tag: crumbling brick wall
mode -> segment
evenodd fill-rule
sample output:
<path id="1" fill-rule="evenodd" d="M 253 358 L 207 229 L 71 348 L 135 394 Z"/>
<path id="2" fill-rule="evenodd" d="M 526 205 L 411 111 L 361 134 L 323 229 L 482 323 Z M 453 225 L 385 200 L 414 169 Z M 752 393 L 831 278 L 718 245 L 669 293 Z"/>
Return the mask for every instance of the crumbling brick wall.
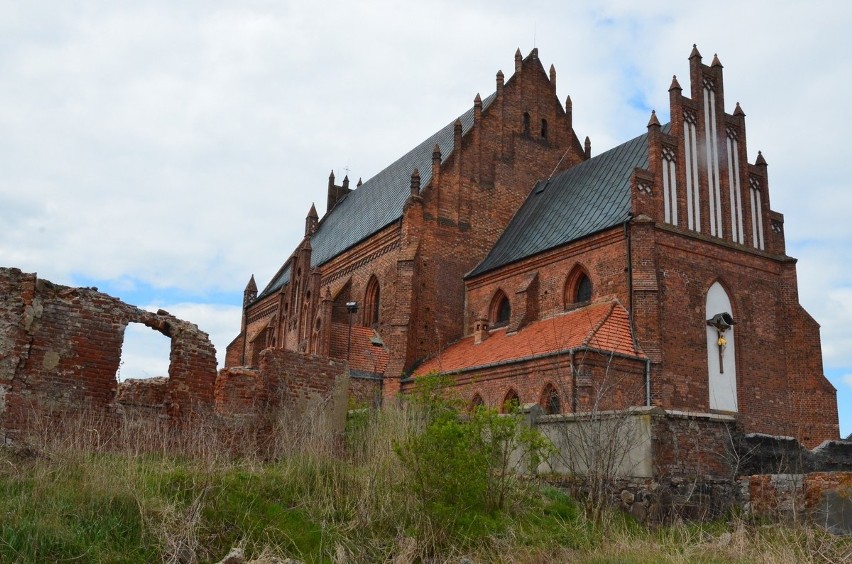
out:
<path id="1" fill-rule="evenodd" d="M 852 472 L 816 472 L 807 474 L 767 474 L 742 477 L 739 481 L 742 501 L 746 510 L 756 515 L 797 519 L 805 518 L 824 527 L 835 534 L 849 535 L 852 531 Z"/>
<path id="2" fill-rule="evenodd" d="M 259 354 L 259 368 L 232 367 L 221 370 L 215 384 L 215 413 L 228 421 L 236 416 L 250 419 L 257 416 L 298 415 L 315 408 L 329 416 L 334 428 L 341 431 L 345 422 L 348 400 L 349 377 L 346 364 L 326 357 L 303 354 L 285 350 L 269 348 Z"/>
<path id="3" fill-rule="evenodd" d="M 117 376 L 125 328 L 130 322 L 141 323 L 171 338 L 170 368 L 164 408 L 170 417 L 181 418 L 195 412 L 209 412 L 213 405 L 213 391 L 217 367 L 215 350 L 207 335 L 194 324 L 181 320 L 162 310 L 154 313 L 143 310 L 91 288 L 74 288 L 56 285 L 14 268 L 0 268 L 0 428 L 7 437 L 14 437 L 35 417 L 85 409 L 108 412 L 116 404 Z"/>

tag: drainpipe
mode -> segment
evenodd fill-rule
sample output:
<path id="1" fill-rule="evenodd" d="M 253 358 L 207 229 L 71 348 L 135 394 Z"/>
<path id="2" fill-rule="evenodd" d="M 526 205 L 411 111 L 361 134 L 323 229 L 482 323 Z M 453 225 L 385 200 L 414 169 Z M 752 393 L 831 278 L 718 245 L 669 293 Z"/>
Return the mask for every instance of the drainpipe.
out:
<path id="1" fill-rule="evenodd" d="M 626 265 L 628 289 L 628 312 L 631 335 L 632 342 L 634 347 L 634 351 L 638 349 L 638 344 L 635 334 L 633 298 L 633 282 L 632 259 L 632 239 L 629 224 L 633 217 L 631 212 L 627 221 L 624 222 L 624 231 L 626 242 L 627 265 Z"/>
<path id="2" fill-rule="evenodd" d="M 646 402 L 646 406 L 649 407 L 651 406 L 651 394 L 650 377 L 651 363 L 650 359 L 646 359 L 645 368 L 645 382 Z"/>
<path id="3" fill-rule="evenodd" d="M 634 320 L 633 293 L 632 251 L 632 243 L 631 232 L 629 224 L 632 217 L 632 212 L 629 219 L 624 222 L 624 230 L 626 242 L 627 264 L 628 300 L 628 310 L 630 329 L 633 346 L 635 352 L 639 349 Z M 646 406 L 651 407 L 650 359 L 646 359 L 645 368 L 645 384 Z"/>
<path id="4" fill-rule="evenodd" d="M 576 391 L 577 393 L 576 377 L 574 365 L 574 349 L 569 350 L 569 359 L 571 375 L 572 395 L 572 413 L 576 413 L 577 409 L 577 398 Z"/>

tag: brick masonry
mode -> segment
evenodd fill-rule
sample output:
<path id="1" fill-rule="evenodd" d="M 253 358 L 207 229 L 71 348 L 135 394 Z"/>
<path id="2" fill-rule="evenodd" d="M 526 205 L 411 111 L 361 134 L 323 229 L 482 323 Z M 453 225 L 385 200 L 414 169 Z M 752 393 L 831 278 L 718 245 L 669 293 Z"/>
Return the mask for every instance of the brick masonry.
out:
<path id="1" fill-rule="evenodd" d="M 417 367 L 473 333 L 481 319 L 493 326 L 495 296 L 507 296 L 513 312 L 506 331 L 522 334 L 527 324 L 571 311 L 578 274 L 585 274 L 593 286 L 592 301 L 615 300 L 628 310 L 633 339 L 650 361 L 620 362 L 620 370 L 648 380 L 649 395 L 633 391 L 634 377 L 626 390 L 615 389 L 607 405 L 646 404 L 688 412 L 711 412 L 706 303 L 709 289 L 718 282 L 729 297 L 735 326 L 736 414 L 746 432 L 793 436 L 809 448 L 839 437 L 835 391 L 823 373 L 818 325 L 798 303 L 795 259 L 786 255 L 782 215 L 770 209 L 768 166 L 762 155 L 748 164 L 745 114 L 739 105 L 726 114 L 723 68 L 716 58 L 707 66 L 695 48 L 689 58 L 689 86 L 687 96 L 676 78 L 669 89 L 672 123 L 663 129 L 654 114 L 647 126 L 648 169 L 635 169 L 629 180 L 631 216 L 626 222 L 471 278 L 464 278 L 488 253 L 538 180 L 586 161 L 591 153 L 573 130 L 571 99 L 563 106 L 556 97 L 556 70 L 545 71 L 535 49 L 525 59 L 517 52 L 514 73 L 505 83 L 502 72 L 497 74 L 496 97 L 484 109 L 478 96 L 474 101 L 473 127 L 463 135 L 458 129 L 450 156 L 435 155 L 429 182 L 423 187 L 412 174 L 412 191 L 401 218 L 311 271 L 310 237 L 319 220 L 313 207 L 306 220 L 305 238 L 285 263 L 297 276 L 278 293 L 255 301 L 256 288 L 247 294 L 242 332 L 228 348 L 226 366 L 257 366 L 261 349 L 274 347 L 343 359 L 340 334 L 347 319 L 345 302 L 370 303 L 375 296 L 380 305 L 377 320 L 364 309 L 351 320 L 376 329 L 388 358 L 382 370 L 374 369 L 386 397 L 409 389 Z M 539 402 L 548 384 L 562 389 L 562 410 L 581 409 L 592 403 L 563 372 L 518 354 L 518 362 L 459 375 L 459 394 L 498 406 L 509 393 L 517 393 L 522 403 Z M 349 192 L 348 179 L 339 187 L 331 177 L 328 190 L 329 207 Z M 542 119 L 548 123 L 547 135 L 537 129 Z"/>
<path id="2" fill-rule="evenodd" d="M 124 331 L 128 323 L 141 323 L 171 338 L 169 378 L 164 390 L 161 382 L 150 382 L 148 391 L 141 391 L 142 387 L 127 383 L 122 394 L 131 402 L 145 397 L 162 405 L 168 416 L 179 419 L 210 411 L 213 401 L 213 387 L 217 370 L 215 350 L 207 335 L 191 323 L 179 319 L 162 310 L 155 313 L 142 310 L 91 288 L 73 288 L 56 285 L 13 268 L 0 268 L 0 427 L 7 436 L 12 436 L 27 425 L 30 418 L 48 414 L 59 416 L 65 411 L 87 408 L 103 411 L 111 409 L 117 399 L 118 383 L 115 375 L 119 367 Z"/>

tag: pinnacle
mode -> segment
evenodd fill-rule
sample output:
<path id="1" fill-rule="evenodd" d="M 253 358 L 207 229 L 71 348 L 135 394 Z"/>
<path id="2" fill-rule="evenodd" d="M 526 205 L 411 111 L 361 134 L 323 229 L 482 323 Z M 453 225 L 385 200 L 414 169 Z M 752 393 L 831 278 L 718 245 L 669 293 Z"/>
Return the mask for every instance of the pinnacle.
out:
<path id="1" fill-rule="evenodd" d="M 695 57 L 701 58 L 701 55 L 698 50 L 696 44 L 693 44 L 693 48 L 689 57 L 689 59 L 691 59 Z"/>
<path id="2" fill-rule="evenodd" d="M 676 75 L 673 75 L 673 78 L 670 86 L 669 91 L 674 90 L 682 90 L 682 88 L 677 79 Z"/>
<path id="3" fill-rule="evenodd" d="M 649 122 L 648 123 L 647 127 L 655 126 L 659 127 L 661 125 L 656 115 L 655 110 L 652 110 Z"/>

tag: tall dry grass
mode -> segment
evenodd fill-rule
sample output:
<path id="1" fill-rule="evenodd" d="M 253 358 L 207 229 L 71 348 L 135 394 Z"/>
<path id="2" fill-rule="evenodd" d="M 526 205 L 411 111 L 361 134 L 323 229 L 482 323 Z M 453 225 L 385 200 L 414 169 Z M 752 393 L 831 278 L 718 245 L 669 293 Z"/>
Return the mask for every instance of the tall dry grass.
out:
<path id="1" fill-rule="evenodd" d="M 422 513 L 406 487 L 407 470 L 394 449 L 424 430 L 426 417 L 413 405 L 389 405 L 383 409 L 351 411 L 345 432 L 338 431 L 322 409 L 297 414 L 282 412 L 270 417 L 224 423 L 201 419 L 180 427 L 165 419 L 130 413 L 119 419 L 88 412 L 43 418 L 16 447 L 3 450 L 0 463 L 0 561 L 136 561 L 191 562 L 216 561 L 237 545 L 251 557 L 293 557 L 308 561 L 351 562 L 436 562 L 468 560 L 475 562 L 794 562 L 852 562 L 852 543 L 801 523 L 794 525 L 756 523 L 740 516 L 712 524 L 687 524 L 649 530 L 614 512 L 597 523 L 585 519 L 582 510 L 562 493 L 532 485 L 538 496 L 525 496 L 509 510 L 484 523 L 460 512 L 452 529 Z"/>

